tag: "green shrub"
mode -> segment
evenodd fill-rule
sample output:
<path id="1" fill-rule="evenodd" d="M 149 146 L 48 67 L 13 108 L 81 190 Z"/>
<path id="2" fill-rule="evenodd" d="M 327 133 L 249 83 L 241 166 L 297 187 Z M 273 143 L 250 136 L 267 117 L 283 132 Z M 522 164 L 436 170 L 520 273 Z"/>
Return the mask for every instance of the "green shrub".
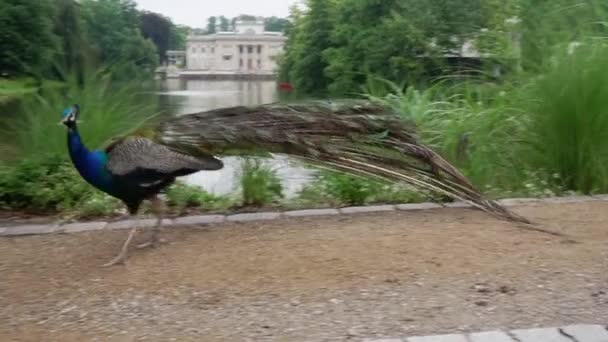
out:
<path id="1" fill-rule="evenodd" d="M 191 186 L 177 180 L 166 192 L 168 205 L 180 213 L 184 212 L 188 208 L 197 208 L 214 211 L 217 210 L 226 210 L 232 206 L 232 202 L 230 198 L 222 196 L 218 196 L 211 194 L 196 186 Z"/>
<path id="2" fill-rule="evenodd" d="M 319 206 L 319 204 L 325 204 L 334 206 L 351 205 L 355 206 L 373 203 L 393 204 L 404 203 L 412 203 L 421 202 L 430 197 L 427 193 L 404 185 L 392 184 L 372 179 L 357 177 L 338 172 L 330 171 L 321 171 L 317 178 L 313 183 L 306 186 L 299 192 L 296 202 L 302 206 Z"/>
<path id="3" fill-rule="evenodd" d="M 323 184 L 323 188 L 330 197 L 337 199 L 340 203 L 348 205 L 361 205 L 365 204 L 375 191 L 375 187 L 379 187 L 379 183 L 362 178 L 339 173 L 335 173 L 326 173 L 321 175 L 319 181 Z"/>
<path id="4" fill-rule="evenodd" d="M 279 199 L 283 198 L 283 187 L 275 171 L 265 164 L 258 158 L 248 158 L 243 161 L 242 168 L 242 173 L 240 176 L 240 182 L 242 193 L 243 205 L 248 206 L 261 206 L 277 202 Z"/>
<path id="5" fill-rule="evenodd" d="M 34 210 L 54 213 L 58 212 L 75 213 L 79 215 L 102 215 L 112 213 L 120 206 L 120 202 L 96 190 L 84 181 L 71 164 L 58 157 L 49 157 L 42 159 L 26 160 L 10 166 L 0 166 L 0 206 L 9 209 L 19 209 Z"/>

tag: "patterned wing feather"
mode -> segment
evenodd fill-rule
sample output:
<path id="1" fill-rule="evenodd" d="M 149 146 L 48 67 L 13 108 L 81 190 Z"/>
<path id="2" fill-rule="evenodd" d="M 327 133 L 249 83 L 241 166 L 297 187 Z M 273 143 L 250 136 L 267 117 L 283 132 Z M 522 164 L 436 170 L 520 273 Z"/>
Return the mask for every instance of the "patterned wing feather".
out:
<path id="1" fill-rule="evenodd" d="M 166 176 L 171 177 L 181 176 L 202 170 L 218 170 L 223 167 L 223 163 L 219 160 L 211 156 L 193 156 L 184 154 L 174 151 L 166 146 L 158 144 L 147 138 L 135 137 L 129 137 L 113 144 L 106 149 L 108 156 L 108 161 L 107 168 L 113 174 L 119 176 L 126 176 L 130 174 L 151 175 L 158 177 Z"/>

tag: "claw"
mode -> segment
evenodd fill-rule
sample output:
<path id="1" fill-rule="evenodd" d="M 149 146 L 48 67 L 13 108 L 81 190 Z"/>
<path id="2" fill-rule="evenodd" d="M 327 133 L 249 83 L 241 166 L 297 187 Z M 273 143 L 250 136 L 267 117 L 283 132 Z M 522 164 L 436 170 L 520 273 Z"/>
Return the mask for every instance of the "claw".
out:
<path id="1" fill-rule="evenodd" d="M 126 253 L 123 254 L 122 252 L 113 259 L 107 263 L 102 265 L 101 267 L 105 268 L 113 266 L 120 264 L 125 264 L 126 258 Z"/>
<path id="2" fill-rule="evenodd" d="M 137 232 L 137 228 L 133 228 L 130 232 L 128 237 L 124 243 L 122 248 L 119 254 L 113 259 L 109 262 L 101 266 L 104 267 L 110 267 L 119 264 L 124 264 L 127 258 L 128 246 L 129 248 L 130 243 L 134 236 Z"/>

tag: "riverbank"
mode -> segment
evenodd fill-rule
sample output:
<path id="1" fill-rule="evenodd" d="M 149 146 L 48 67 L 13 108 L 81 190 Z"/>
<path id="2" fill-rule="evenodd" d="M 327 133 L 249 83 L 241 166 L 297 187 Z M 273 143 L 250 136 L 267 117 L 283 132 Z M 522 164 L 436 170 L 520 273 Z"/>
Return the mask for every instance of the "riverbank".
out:
<path id="1" fill-rule="evenodd" d="M 590 201 L 583 203 L 548 203 L 514 208 L 518 213 L 567 235 L 568 239 L 535 232 L 521 231 L 511 224 L 496 220 L 480 212 L 461 208 L 451 208 L 406 212 L 400 211 L 239 223 L 233 222 L 164 231 L 163 236 L 170 242 L 158 249 L 134 252 L 127 265 L 106 269 L 98 267 L 114 254 L 125 236 L 126 231 L 93 231 L 67 235 L 48 235 L 0 239 L 0 340 L 31 340 L 78 341 L 100 339 L 111 341 L 191 341 L 280 340 L 299 341 L 360 340 L 367 338 L 406 336 L 585 323 L 600 324 L 608 302 L 605 271 L 608 214 L 606 201 Z"/>

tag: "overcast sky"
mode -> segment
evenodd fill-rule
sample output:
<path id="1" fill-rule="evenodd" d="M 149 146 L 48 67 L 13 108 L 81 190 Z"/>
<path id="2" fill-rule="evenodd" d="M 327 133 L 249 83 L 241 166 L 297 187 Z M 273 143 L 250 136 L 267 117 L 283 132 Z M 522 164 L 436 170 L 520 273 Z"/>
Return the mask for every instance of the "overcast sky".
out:
<path id="1" fill-rule="evenodd" d="M 298 0 L 134 0 L 138 3 L 139 8 L 159 13 L 171 18 L 176 24 L 180 24 L 202 28 L 206 26 L 207 18 L 211 16 L 217 16 L 224 15 L 229 18 L 237 16 L 241 14 L 249 14 L 259 16 L 272 16 L 287 17 L 289 6 L 294 3 L 298 2 Z"/>

